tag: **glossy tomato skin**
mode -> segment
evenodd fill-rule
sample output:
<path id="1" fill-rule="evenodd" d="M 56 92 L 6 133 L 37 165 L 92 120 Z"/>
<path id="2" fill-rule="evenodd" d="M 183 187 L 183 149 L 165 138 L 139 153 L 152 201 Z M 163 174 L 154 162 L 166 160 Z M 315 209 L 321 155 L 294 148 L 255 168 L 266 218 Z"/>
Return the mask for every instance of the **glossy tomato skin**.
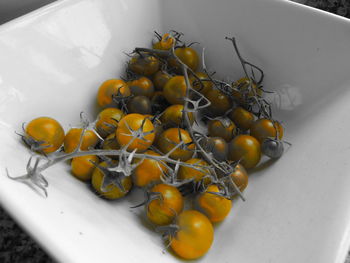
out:
<path id="1" fill-rule="evenodd" d="M 269 137 L 271 138 L 275 138 L 278 131 L 278 139 L 282 140 L 283 136 L 283 128 L 281 124 L 279 122 L 267 119 L 261 118 L 263 119 L 259 119 L 254 122 L 250 129 L 250 135 L 254 137 L 262 144 L 264 140 Z"/>
<path id="2" fill-rule="evenodd" d="M 41 146 L 43 147 L 42 151 L 47 154 L 54 152 L 60 148 L 64 140 L 65 134 L 64 130 L 59 122 L 52 118 L 48 117 L 40 117 L 30 121 L 27 125 L 25 129 L 25 136 L 33 139 L 37 141 L 41 141 L 45 142 Z"/>
<path id="3" fill-rule="evenodd" d="M 98 114 L 97 121 L 95 127 L 98 133 L 102 138 L 106 138 L 107 136 L 115 131 L 121 118 L 125 116 L 124 112 L 117 108 L 107 108 L 103 110 Z"/>
<path id="4" fill-rule="evenodd" d="M 200 83 L 198 79 L 192 75 L 190 77 L 190 82 L 193 88 L 197 91 L 205 95 L 207 93 L 213 88 L 213 83 L 207 79 L 209 79 L 209 78 L 207 74 L 203 72 L 196 72 L 196 76 L 202 81 L 202 86 Z"/>
<path id="5" fill-rule="evenodd" d="M 248 185 L 248 173 L 242 164 L 237 164 L 233 173 L 230 174 L 231 177 L 233 181 L 242 193 L 245 190 Z"/>
<path id="6" fill-rule="evenodd" d="M 156 160 L 146 158 L 142 161 L 137 159 L 133 162 L 135 163 L 139 163 L 137 167 L 133 170 L 133 181 L 136 186 L 140 187 L 144 187 L 148 185 L 153 182 L 160 181 L 162 175 L 167 169 L 165 165 L 160 162 Z M 151 150 L 149 150 L 145 152 L 145 154 L 157 156 L 161 155 Z"/>
<path id="7" fill-rule="evenodd" d="M 220 116 L 224 114 L 229 110 L 232 108 L 232 102 L 230 98 L 218 89 L 213 89 L 209 91 L 204 95 L 208 98 L 207 99 L 211 102 L 211 105 L 207 108 L 208 112 L 215 116 Z"/>
<path id="8" fill-rule="evenodd" d="M 228 142 L 232 140 L 235 135 L 236 137 L 237 132 L 236 131 L 236 126 L 230 119 L 226 118 L 219 118 L 221 119 L 216 119 L 208 121 L 208 130 L 209 136 L 214 137 L 220 137 L 227 141 Z"/>
<path id="9" fill-rule="evenodd" d="M 108 185 L 105 190 L 105 192 L 102 188 L 102 184 L 105 176 L 103 172 L 98 168 L 96 167 L 93 172 L 91 180 L 92 185 L 98 194 L 104 198 L 112 200 L 117 199 L 118 199 L 125 196 L 130 190 L 132 186 L 132 180 L 130 176 L 128 176 L 124 177 L 121 181 L 121 183 L 124 189 L 122 189 L 115 185 Z M 103 167 L 108 167 L 108 164 L 105 162 L 101 162 L 99 165 Z M 115 165 L 116 161 L 114 161 Z"/>
<path id="10" fill-rule="evenodd" d="M 164 131 L 160 136 L 157 142 L 157 147 L 165 154 L 169 152 L 177 145 L 182 141 L 187 145 L 183 147 L 180 147 L 170 154 L 170 158 L 177 160 L 186 161 L 190 159 L 194 155 L 195 146 L 190 135 L 186 130 L 179 128 L 171 128 Z"/>
<path id="11" fill-rule="evenodd" d="M 84 156 L 76 157 L 72 159 L 71 166 L 71 171 L 74 176 L 80 180 L 84 181 L 88 181 L 91 180 L 92 174 L 95 168 L 95 167 L 94 163 L 98 165 L 99 159 L 96 155 L 86 155 Z"/>
<path id="12" fill-rule="evenodd" d="M 129 63 L 129 67 L 134 73 L 145 76 L 150 76 L 157 72 L 159 70 L 160 64 L 159 59 L 154 56 L 146 54 L 143 54 L 143 56 L 135 56 L 131 59 Z"/>
<path id="13" fill-rule="evenodd" d="M 185 78 L 182 76 L 174 76 L 166 83 L 163 89 L 163 94 L 167 101 L 171 104 L 184 104 L 184 99 L 183 99 L 186 95 L 187 86 L 186 85 Z"/>
<path id="14" fill-rule="evenodd" d="M 195 259 L 203 256 L 210 248 L 214 239 L 214 230 L 212 224 L 208 218 L 203 214 L 195 210 L 186 210 L 179 214 L 176 221 L 176 224 L 179 228 L 179 230 L 174 237 L 170 237 L 170 245 L 173 251 L 180 257 L 184 259 Z"/>
<path id="15" fill-rule="evenodd" d="M 129 113 L 134 113 L 145 114 L 151 114 L 152 110 L 152 106 L 151 102 L 149 98 L 145 96 L 135 96 L 128 101 L 127 106 Z"/>
<path id="16" fill-rule="evenodd" d="M 228 159 L 234 161 L 239 161 L 240 159 L 240 163 L 247 169 L 250 169 L 255 167 L 259 162 L 261 158 L 261 152 L 260 145 L 259 141 L 254 138 L 254 137 L 247 135 L 237 135 L 229 144 L 229 152 Z"/>
<path id="17" fill-rule="evenodd" d="M 229 118 L 237 125 L 237 127 L 243 131 L 246 131 L 250 129 L 250 128 L 253 124 L 255 119 L 254 114 L 241 107 L 237 107 L 229 114 Z"/>
<path id="18" fill-rule="evenodd" d="M 118 125 L 116 132 L 116 136 L 118 143 L 122 146 L 126 146 L 132 139 L 132 131 L 136 131 L 142 128 L 142 132 L 147 133 L 141 138 L 137 138 L 127 147 L 128 151 L 132 151 L 135 149 L 139 152 L 146 151 L 153 143 L 155 137 L 154 126 L 150 120 L 145 116 L 137 113 L 133 113 L 125 116 L 121 119 Z"/>
<path id="19" fill-rule="evenodd" d="M 177 188 L 173 186 L 165 184 L 158 184 L 151 188 L 150 192 L 160 194 L 160 197 L 152 201 L 147 205 L 146 210 L 148 219 L 153 223 L 157 225 L 167 225 L 171 223 L 178 214 L 182 211 L 184 206 L 184 202 L 183 198 L 181 194 Z"/>
<path id="20" fill-rule="evenodd" d="M 152 82 L 149 78 L 145 77 L 139 77 L 139 78 L 129 81 L 128 84 L 132 94 L 135 96 L 145 96 L 149 98 L 150 98 L 153 96 L 154 92 L 154 86 Z"/>
<path id="21" fill-rule="evenodd" d="M 163 91 L 163 89 L 165 85 L 172 76 L 166 72 L 161 70 L 159 71 L 157 71 L 153 77 L 153 81 L 155 89 L 158 91 Z"/>
<path id="22" fill-rule="evenodd" d="M 73 152 L 78 146 L 81 134 L 82 134 L 83 129 L 81 128 L 71 128 L 66 135 L 64 139 L 64 151 L 67 153 Z M 86 129 L 84 135 L 83 134 L 82 144 L 80 148 L 80 150 L 85 151 L 96 146 L 99 141 L 99 139 L 95 132 L 92 130 Z"/>
<path id="23" fill-rule="evenodd" d="M 210 173 L 209 169 L 198 167 L 198 170 L 190 167 L 185 166 L 181 166 L 178 173 L 178 179 L 183 180 L 194 179 L 195 182 L 199 182 L 203 177 L 210 175 Z M 188 160 L 187 159 L 186 163 L 191 164 L 196 164 L 202 166 L 207 166 L 209 167 L 208 163 L 201 159 L 195 158 L 193 158 Z M 205 182 L 209 183 L 210 179 L 209 177 Z"/>
<path id="24" fill-rule="evenodd" d="M 198 67 L 199 63 L 199 57 L 197 53 L 193 48 L 189 47 L 180 47 L 175 49 L 175 54 L 182 62 L 188 66 L 191 70 L 196 71 Z M 169 64 L 180 72 L 181 70 L 181 68 L 179 64 L 176 60 L 176 59 L 173 58 L 169 60 Z"/>
<path id="25" fill-rule="evenodd" d="M 196 203 L 199 208 L 199 210 L 205 214 L 212 223 L 217 223 L 223 221 L 227 216 L 231 210 L 232 205 L 232 201 L 224 197 L 220 196 L 211 193 L 209 192 L 218 193 L 220 192 L 218 186 L 214 184 L 208 186 L 205 192 L 198 195 L 196 199 Z"/>
<path id="26" fill-rule="evenodd" d="M 113 104 L 113 98 L 111 97 L 119 95 L 123 97 L 127 97 L 131 95 L 131 92 L 129 87 L 126 82 L 120 79 L 113 79 L 105 81 L 100 87 L 99 87 L 97 95 L 97 101 L 98 105 L 102 107 L 106 107 Z"/>
<path id="27" fill-rule="evenodd" d="M 186 115 L 183 115 L 184 106 L 180 104 L 176 104 L 168 107 L 161 116 L 160 119 L 162 122 L 162 123 L 167 125 L 167 127 L 177 127 L 181 125 L 184 117 Z M 188 115 L 191 125 L 193 124 L 194 120 L 194 114 L 191 112 L 189 112 Z"/>

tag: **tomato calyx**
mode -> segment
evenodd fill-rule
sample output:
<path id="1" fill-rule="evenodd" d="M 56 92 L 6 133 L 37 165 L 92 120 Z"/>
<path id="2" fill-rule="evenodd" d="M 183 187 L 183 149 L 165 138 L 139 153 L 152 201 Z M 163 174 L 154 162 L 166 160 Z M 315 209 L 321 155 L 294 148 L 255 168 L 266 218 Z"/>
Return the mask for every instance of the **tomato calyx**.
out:
<path id="1" fill-rule="evenodd" d="M 37 152 L 46 156 L 46 154 L 43 150 L 48 148 L 52 146 L 45 141 L 43 140 L 37 140 L 27 134 L 26 134 L 24 126 L 26 124 L 24 123 L 23 122 L 22 127 L 23 132 L 25 135 L 16 132 L 14 133 L 21 137 L 22 141 L 29 147 L 31 151 L 36 152 Z"/>

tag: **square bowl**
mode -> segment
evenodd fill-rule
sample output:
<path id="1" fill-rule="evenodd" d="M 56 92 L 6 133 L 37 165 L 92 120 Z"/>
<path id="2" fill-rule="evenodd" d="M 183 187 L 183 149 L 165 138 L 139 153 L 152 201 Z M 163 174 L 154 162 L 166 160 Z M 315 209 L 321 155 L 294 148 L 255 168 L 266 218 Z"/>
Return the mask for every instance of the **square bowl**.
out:
<path id="1" fill-rule="evenodd" d="M 71 177 L 67 164 L 59 164 L 44 172 L 49 183 L 48 198 L 42 198 L 25 185 L 9 180 L 6 175 L 6 167 L 13 177 L 23 174 L 30 154 L 14 131 L 20 132 L 22 123 L 43 115 L 50 116 L 60 121 L 66 128 L 79 122 L 79 112 L 84 111 L 91 117 L 96 115 L 95 98 L 98 87 L 104 80 L 117 77 L 122 74 L 127 58 L 123 52 L 129 52 L 136 46 L 149 46 L 153 31 L 164 32 L 174 29 L 184 33 L 188 41 L 197 41 L 206 47 L 206 63 L 210 69 L 215 69 L 221 77 L 240 78 L 243 72 L 229 42 L 224 40 L 225 36 L 236 36 L 244 57 L 263 68 L 266 76 L 264 88 L 276 92 L 268 96 L 274 102 L 276 115 L 285 123 L 286 139 L 293 144 L 278 162 L 263 163 L 250 176 L 250 185 L 244 193 L 248 201 L 234 200 L 233 210 L 227 219 L 216 227 L 214 244 L 211 249 L 199 262 L 332 262 L 343 263 L 350 243 L 350 191 L 349 162 L 350 144 L 347 139 L 350 126 L 348 119 L 350 95 L 349 87 L 350 83 L 350 24 L 348 20 L 291 2 L 279 0 L 222 0 L 218 1 L 200 0 L 187 1 L 153 0 L 67 0 L 57 2 L 4 25 L 0 26 L 0 203 L 55 259 L 61 262 L 107 262 L 111 261 L 136 262 L 177 262 L 181 260 L 164 251 L 164 245 L 159 237 L 139 219 L 139 210 L 128 209 L 140 200 L 133 194 L 121 201 L 107 202 L 94 195 L 87 186 Z"/>

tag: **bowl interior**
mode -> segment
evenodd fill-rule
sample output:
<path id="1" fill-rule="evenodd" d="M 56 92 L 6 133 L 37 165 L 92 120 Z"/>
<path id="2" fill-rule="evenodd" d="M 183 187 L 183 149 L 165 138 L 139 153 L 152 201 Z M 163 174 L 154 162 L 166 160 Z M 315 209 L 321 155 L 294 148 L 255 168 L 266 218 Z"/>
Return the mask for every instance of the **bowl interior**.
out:
<path id="1" fill-rule="evenodd" d="M 153 31 L 164 32 L 173 29 L 185 33 L 185 40 L 201 42 L 196 47 L 199 51 L 205 46 L 207 68 L 218 72 L 219 77 L 237 79 L 244 74 L 226 36 L 236 36 L 243 57 L 263 68 L 266 75 L 264 89 L 276 92 L 266 96 L 274 102 L 276 117 L 283 121 L 286 131 L 285 139 L 293 144 L 281 159 L 275 162 L 265 160 L 250 176 L 250 183 L 245 193 L 247 201 L 235 200 L 232 212 L 225 222 L 216 226 L 214 246 L 200 262 L 257 262 L 324 262 L 343 262 L 349 243 L 349 179 L 347 175 L 350 164 L 347 157 L 350 149 L 346 139 L 350 126 L 347 120 L 349 110 L 350 56 L 348 49 L 350 41 L 350 23 L 344 19 L 285 1 L 269 0 L 172 1 L 74 0 L 60 2 L 0 27 L 0 130 L 2 146 L 0 150 L 0 202 L 54 257 L 63 262 L 103 262 L 115 258 L 130 262 L 178 262 L 177 258 L 168 253 L 162 253 L 164 245 L 161 239 L 141 217 L 142 209 L 129 209 L 141 198 L 135 192 L 122 201 L 108 202 L 95 196 L 86 185 L 74 179 L 69 173 L 69 164 L 59 164 L 44 173 L 49 182 L 48 198 L 44 199 L 26 186 L 12 181 L 6 177 L 5 168 L 14 176 L 23 175 L 29 153 L 15 133 L 21 131 L 21 124 L 39 116 L 50 116 L 62 122 L 66 129 L 78 124 L 81 110 L 93 119 L 98 111 L 94 102 L 98 85 L 107 79 L 118 77 L 123 73 L 127 57 L 123 52 L 129 52 L 136 46 L 149 46 Z"/>

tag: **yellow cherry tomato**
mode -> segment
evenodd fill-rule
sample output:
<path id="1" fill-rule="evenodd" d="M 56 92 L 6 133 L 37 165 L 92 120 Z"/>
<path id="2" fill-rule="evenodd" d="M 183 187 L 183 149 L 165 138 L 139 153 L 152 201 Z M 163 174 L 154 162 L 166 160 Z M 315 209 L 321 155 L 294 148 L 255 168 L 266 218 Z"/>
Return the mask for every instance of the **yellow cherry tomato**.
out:
<path id="1" fill-rule="evenodd" d="M 150 192 L 155 193 L 160 195 L 159 198 L 154 199 L 148 204 L 146 208 L 147 214 L 148 219 L 153 223 L 157 225 L 165 225 L 170 224 L 177 215 L 183 210 L 184 202 L 183 198 L 181 194 L 177 188 L 173 186 L 165 184 L 158 184 L 151 188 Z"/>
<path id="2" fill-rule="evenodd" d="M 170 158 L 177 160 L 186 161 L 192 157 L 194 153 L 195 146 L 190 135 L 186 130 L 179 128 L 171 128 L 164 131 L 160 136 L 157 142 L 157 145 L 161 152 L 165 154 L 169 152 L 177 145 L 182 142 L 185 144 L 177 148 L 170 154 Z"/>
<path id="3" fill-rule="evenodd" d="M 182 76 L 175 76 L 168 80 L 163 89 L 163 94 L 167 101 L 171 104 L 184 104 L 184 100 L 183 99 L 186 95 L 187 86 L 186 85 L 185 78 Z"/>
<path id="4" fill-rule="evenodd" d="M 224 197 L 214 194 L 213 194 L 209 192 L 218 193 L 220 192 L 218 186 L 213 184 L 214 185 L 209 185 L 205 192 L 200 194 L 199 195 L 196 200 L 196 203 L 199 208 L 199 210 L 205 214 L 209 219 L 212 223 L 215 223 L 223 221 L 226 218 L 230 211 L 232 206 L 232 201 Z"/>
<path id="5" fill-rule="evenodd" d="M 248 174 L 246 170 L 243 165 L 239 164 L 237 165 L 236 166 L 234 172 L 230 174 L 231 177 L 233 181 L 239 189 L 241 192 L 245 190 L 248 184 Z"/>
<path id="6" fill-rule="evenodd" d="M 132 151 L 137 148 L 137 152 L 142 152 L 148 149 L 153 143 L 155 136 L 154 126 L 148 118 L 143 115 L 134 113 L 124 116 L 119 122 L 118 127 L 116 131 L 116 137 L 118 142 L 122 147 L 128 145 L 133 138 L 132 133 L 137 131 L 141 129 L 145 135 L 137 138 L 132 141 L 128 148 L 129 151 Z"/>
<path id="7" fill-rule="evenodd" d="M 252 83 L 252 87 L 248 90 L 249 86 L 249 80 L 247 77 L 243 77 L 232 84 L 233 88 L 235 88 L 232 92 L 232 96 L 233 96 L 235 101 L 236 101 L 240 104 L 245 104 L 245 98 L 249 98 L 257 95 L 260 96 L 262 95 L 262 91 L 260 88 L 259 89 L 255 83 Z"/>
<path id="8" fill-rule="evenodd" d="M 140 187 L 144 187 L 151 183 L 156 181 L 160 181 L 160 179 L 163 173 L 167 170 L 165 166 L 162 162 L 156 160 L 145 158 L 133 171 L 133 181 L 136 186 Z M 153 151 L 149 150 L 144 153 L 147 154 L 157 156 L 161 156 L 161 155 Z M 135 159 L 134 163 L 138 163 L 142 160 Z"/>
<path id="9" fill-rule="evenodd" d="M 153 44 L 153 48 L 155 49 L 164 50 L 170 50 L 174 44 L 174 38 L 169 34 L 167 33 L 162 36 L 161 40 Z"/>
<path id="10" fill-rule="evenodd" d="M 200 167 L 196 167 L 196 169 L 189 167 L 185 166 L 181 166 L 178 172 L 178 178 L 181 180 L 187 180 L 193 178 L 195 182 L 199 182 L 202 178 L 208 175 L 210 175 L 210 173 L 209 169 L 204 168 Z M 190 164 L 194 164 L 202 166 L 209 166 L 208 163 L 201 159 L 195 158 L 193 158 L 186 161 L 186 163 Z M 207 183 L 211 180 L 208 178 Z"/>
<path id="11" fill-rule="evenodd" d="M 239 128 L 243 131 L 245 131 L 249 130 L 252 125 L 253 125 L 255 117 L 254 118 L 254 114 L 248 111 L 241 107 L 237 107 L 231 112 L 229 116 L 230 118 L 237 126 Z"/>
<path id="12" fill-rule="evenodd" d="M 220 137 L 227 141 L 228 143 L 236 134 L 236 126 L 230 119 L 226 118 L 219 118 L 221 119 L 216 119 L 208 121 L 208 130 L 209 136 L 214 137 Z"/>
<path id="13" fill-rule="evenodd" d="M 229 152 L 228 159 L 234 161 L 239 161 L 240 159 L 240 163 L 247 169 L 249 169 L 255 167 L 259 162 L 261 157 L 261 153 L 260 144 L 258 140 L 251 136 L 247 135 L 237 135 L 229 144 Z"/>
<path id="14" fill-rule="evenodd" d="M 164 71 L 160 70 L 161 71 L 157 71 L 153 77 L 153 81 L 155 89 L 158 91 L 163 91 L 163 89 L 168 80 L 172 77 L 171 75 Z"/>
<path id="15" fill-rule="evenodd" d="M 205 94 L 210 91 L 213 87 L 213 83 L 207 79 L 209 79 L 209 78 L 207 74 L 203 72 L 196 72 L 196 76 L 201 80 L 202 86 L 200 83 L 198 79 L 192 75 L 191 77 L 190 75 L 190 82 L 193 88 L 199 92 L 203 94 Z"/>
<path id="16" fill-rule="evenodd" d="M 184 106 L 180 104 L 176 104 L 168 107 L 163 113 L 160 118 L 161 121 L 169 127 L 174 127 L 174 126 L 178 127 L 182 122 L 184 116 L 183 113 Z M 190 113 L 189 111 L 188 116 L 191 124 L 193 124 L 194 120 L 194 115 L 191 111 Z"/>
<path id="17" fill-rule="evenodd" d="M 92 163 L 97 163 L 99 162 L 99 158 L 95 155 L 86 155 L 84 156 L 76 157 L 72 159 L 71 166 L 71 170 L 73 175 L 77 178 L 83 181 L 86 181 L 91 180 L 92 174 L 96 166 Z"/>
<path id="18" fill-rule="evenodd" d="M 25 129 L 25 136 L 33 139 L 37 141 L 41 141 L 43 142 L 40 146 L 42 147 L 42 151 L 47 154 L 48 153 L 52 153 L 60 148 L 64 140 L 65 134 L 63 129 L 59 122 L 52 118 L 48 117 L 41 117 L 34 119 L 28 123 Z"/>
<path id="19" fill-rule="evenodd" d="M 255 121 L 252 125 L 250 129 L 250 135 L 254 137 L 261 143 L 267 138 L 270 137 L 275 138 L 278 131 L 278 139 L 282 140 L 283 136 L 283 128 L 281 124 L 279 122 L 262 118 L 264 119 L 259 119 Z"/>
<path id="20" fill-rule="evenodd" d="M 125 97 L 130 96 L 131 94 L 130 90 L 127 84 L 123 80 L 119 79 L 112 79 L 104 82 L 99 88 L 97 95 L 97 101 L 99 106 L 104 107 L 105 107 L 112 104 L 113 102 L 112 96 L 117 96 L 117 95 Z"/>
<path id="21" fill-rule="evenodd" d="M 139 78 L 129 81 L 128 84 L 130 88 L 131 92 L 134 96 L 147 96 L 145 97 L 151 98 L 154 94 L 154 86 L 152 82 L 149 78 L 145 77 L 139 77 Z"/>
<path id="22" fill-rule="evenodd" d="M 98 114 L 96 125 L 95 124 L 96 129 L 100 136 L 104 138 L 113 133 L 116 129 L 121 118 L 125 116 L 124 112 L 117 108 L 107 108 L 103 110 Z"/>
<path id="23" fill-rule="evenodd" d="M 130 176 L 127 176 L 121 179 L 121 185 L 123 186 L 123 190 L 117 186 L 113 184 L 107 185 L 106 189 L 102 189 L 103 181 L 105 176 L 103 172 L 98 168 L 96 167 L 93 172 L 91 180 L 93 188 L 95 189 L 98 194 L 107 199 L 113 200 L 114 199 L 118 199 L 126 195 L 130 190 L 132 186 L 132 180 Z M 103 167 L 108 167 L 108 166 L 106 162 L 101 162 L 99 165 Z M 116 161 L 113 162 L 116 163 Z"/>
<path id="24" fill-rule="evenodd" d="M 140 75 L 149 76 L 155 73 L 159 70 L 160 64 L 159 59 L 154 56 L 148 54 L 144 54 L 141 56 L 137 55 L 132 58 L 131 59 L 129 63 L 129 68 L 135 73 Z"/>
<path id="25" fill-rule="evenodd" d="M 203 214 L 195 210 L 186 210 L 179 214 L 176 220 L 176 224 L 179 229 L 173 237 L 170 237 L 170 245 L 173 251 L 180 257 L 186 259 L 195 259 L 203 256 L 210 248 L 214 239 L 214 230 L 212 224 L 208 218 Z"/>
<path id="26" fill-rule="evenodd" d="M 193 48 L 189 47 L 180 47 L 175 49 L 175 55 L 186 65 L 191 69 L 194 71 L 196 71 L 198 67 L 199 63 L 199 57 L 197 53 Z M 180 71 L 180 66 L 176 59 L 172 58 L 169 60 L 169 64 L 173 67 Z"/>
<path id="27" fill-rule="evenodd" d="M 216 116 L 220 116 L 222 115 L 232 108 L 232 102 L 230 98 L 218 89 L 213 89 L 208 91 L 205 95 L 207 98 L 211 103 L 211 104 L 208 108 L 208 112 L 209 112 Z"/>
<path id="28" fill-rule="evenodd" d="M 64 139 L 64 151 L 67 153 L 73 152 L 78 146 L 79 142 L 82 132 L 83 128 L 71 128 L 66 135 Z M 81 148 L 79 149 L 85 151 L 96 146 L 99 141 L 99 139 L 95 132 L 92 130 L 86 129 L 84 134 L 83 136 Z"/>

